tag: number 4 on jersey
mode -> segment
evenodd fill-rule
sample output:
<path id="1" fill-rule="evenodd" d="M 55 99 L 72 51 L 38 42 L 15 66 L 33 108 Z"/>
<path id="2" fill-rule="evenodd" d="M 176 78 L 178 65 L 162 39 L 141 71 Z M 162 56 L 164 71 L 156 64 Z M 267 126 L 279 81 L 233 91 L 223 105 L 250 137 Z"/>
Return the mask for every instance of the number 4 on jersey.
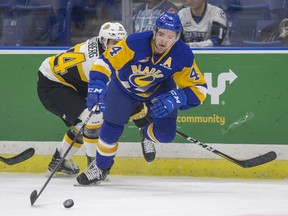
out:
<path id="1" fill-rule="evenodd" d="M 118 46 L 113 46 L 115 47 L 112 47 L 109 53 L 112 57 L 118 53 L 118 52 L 122 50 L 122 47 Z"/>
<path id="2" fill-rule="evenodd" d="M 193 67 L 189 75 L 189 78 L 196 80 L 199 80 L 200 78 L 198 73 L 196 69 Z"/>
<path id="3" fill-rule="evenodd" d="M 78 53 L 66 52 L 68 53 L 63 53 L 58 56 L 58 62 L 57 66 L 54 67 L 55 73 L 63 74 L 67 72 L 67 69 L 72 67 L 76 65 L 85 61 L 85 57 L 83 53 Z"/>

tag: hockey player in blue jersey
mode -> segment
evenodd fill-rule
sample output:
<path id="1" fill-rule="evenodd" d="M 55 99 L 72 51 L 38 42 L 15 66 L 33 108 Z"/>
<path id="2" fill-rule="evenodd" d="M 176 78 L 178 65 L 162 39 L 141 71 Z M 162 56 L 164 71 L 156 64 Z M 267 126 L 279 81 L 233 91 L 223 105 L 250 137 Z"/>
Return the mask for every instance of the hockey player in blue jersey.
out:
<path id="1" fill-rule="evenodd" d="M 100 131 L 100 135 L 96 155 L 96 161 L 87 171 L 80 174 L 77 178 L 78 183 L 84 185 L 101 182 L 106 178 L 114 162 L 114 158 L 116 154 L 118 146 L 118 140 L 124 130 L 124 126 L 128 123 L 129 118 L 135 107 L 140 102 L 145 102 L 149 110 L 152 122 L 146 125 L 142 130 L 143 138 L 142 143 L 151 144 L 152 146 L 156 143 L 167 143 L 172 142 L 176 134 L 176 121 L 178 109 L 184 110 L 198 106 L 206 99 L 207 87 L 206 82 L 195 61 L 193 53 L 186 44 L 179 39 L 182 27 L 179 16 L 171 13 L 165 12 L 157 19 L 154 31 L 145 32 L 132 34 L 118 43 L 112 48 L 105 51 L 91 68 L 90 75 L 90 80 L 88 86 L 87 106 L 90 111 L 96 103 L 104 115 L 104 121 Z"/>

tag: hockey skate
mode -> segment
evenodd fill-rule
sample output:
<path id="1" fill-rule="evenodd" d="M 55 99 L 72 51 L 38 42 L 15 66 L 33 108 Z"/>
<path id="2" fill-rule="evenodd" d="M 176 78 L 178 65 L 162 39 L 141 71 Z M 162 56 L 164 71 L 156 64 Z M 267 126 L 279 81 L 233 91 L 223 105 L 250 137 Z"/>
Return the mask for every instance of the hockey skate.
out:
<path id="1" fill-rule="evenodd" d="M 143 129 L 140 129 L 140 135 L 142 139 L 141 142 L 142 149 L 143 155 L 145 159 L 148 163 L 153 162 L 156 156 L 156 151 L 155 142 L 149 140 L 145 138 L 143 133 Z"/>
<path id="2" fill-rule="evenodd" d="M 97 185 L 104 181 L 108 181 L 108 179 L 106 179 L 109 173 L 109 170 L 102 170 L 96 165 L 96 161 L 94 160 L 85 170 L 84 172 L 79 175 L 78 175 L 76 179 L 79 185 Z M 75 186 L 77 186 L 76 184 Z"/>
<path id="3" fill-rule="evenodd" d="M 56 173 L 61 174 L 63 174 L 67 176 L 74 176 L 78 174 L 80 170 L 79 166 L 71 159 L 67 160 L 65 159 L 61 165 L 56 172 Z M 62 159 L 58 150 L 57 148 L 56 150 L 51 161 L 48 166 L 48 168 L 49 172 L 45 175 L 48 176 L 54 170 L 60 161 Z"/>

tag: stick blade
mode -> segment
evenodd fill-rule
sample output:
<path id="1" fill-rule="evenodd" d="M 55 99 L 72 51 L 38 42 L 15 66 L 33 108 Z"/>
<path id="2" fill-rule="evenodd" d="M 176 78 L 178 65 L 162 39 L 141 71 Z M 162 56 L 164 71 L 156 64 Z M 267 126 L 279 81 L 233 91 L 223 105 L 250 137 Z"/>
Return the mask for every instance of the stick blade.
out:
<path id="1" fill-rule="evenodd" d="M 241 161 L 242 167 L 247 168 L 249 168 L 261 165 L 272 161 L 276 159 L 277 158 L 277 154 L 273 151 L 271 151 L 267 153 L 254 158 L 243 161 Z"/>
<path id="2" fill-rule="evenodd" d="M 17 160 L 19 160 L 14 162 L 18 163 L 22 162 L 32 157 L 35 153 L 35 149 L 33 148 L 29 148 L 27 149 L 18 155 Z"/>
<path id="3" fill-rule="evenodd" d="M 22 162 L 32 157 L 35 153 L 35 149 L 33 148 L 29 148 L 19 154 L 11 158 L 6 158 L 0 157 L 0 160 L 6 164 L 9 165 L 14 165 Z"/>
<path id="4" fill-rule="evenodd" d="M 30 201 L 32 207 L 33 205 L 37 199 L 38 197 L 37 190 L 34 190 L 30 195 Z"/>

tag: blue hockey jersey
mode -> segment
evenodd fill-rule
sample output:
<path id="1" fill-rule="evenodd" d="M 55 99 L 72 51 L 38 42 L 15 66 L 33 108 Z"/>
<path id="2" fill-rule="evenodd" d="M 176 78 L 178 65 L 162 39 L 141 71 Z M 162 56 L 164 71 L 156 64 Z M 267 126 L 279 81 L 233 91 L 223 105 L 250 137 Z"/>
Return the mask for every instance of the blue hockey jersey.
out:
<path id="1" fill-rule="evenodd" d="M 179 40 L 170 48 L 161 55 L 155 55 L 154 48 L 153 32 L 134 33 L 122 40 L 113 47 L 105 51 L 91 68 L 90 75 L 90 80 L 101 80 L 105 83 L 108 83 L 111 77 L 115 80 L 119 87 L 132 97 L 140 101 L 148 101 L 159 95 L 159 91 L 161 91 L 161 86 L 166 82 L 172 80 L 177 86 L 179 88 L 184 90 L 187 96 L 187 105 L 180 109 L 186 109 L 197 106 L 202 103 L 205 99 L 207 91 L 207 86 L 204 78 L 195 61 L 193 53 L 185 43 Z"/>

